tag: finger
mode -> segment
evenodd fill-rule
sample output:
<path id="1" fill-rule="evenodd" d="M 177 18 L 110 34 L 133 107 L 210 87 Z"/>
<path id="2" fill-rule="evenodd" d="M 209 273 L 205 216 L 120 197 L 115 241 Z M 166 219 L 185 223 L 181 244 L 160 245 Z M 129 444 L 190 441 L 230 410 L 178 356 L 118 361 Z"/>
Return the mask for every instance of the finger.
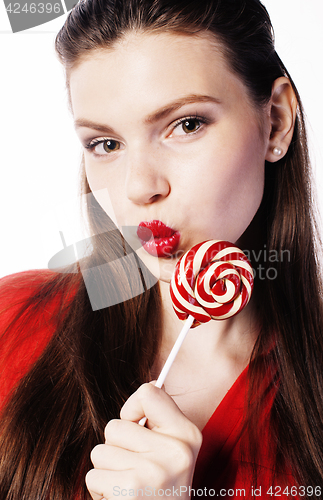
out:
<path id="1" fill-rule="evenodd" d="M 105 444 L 122 448 L 126 450 L 144 453 L 149 452 L 154 441 L 154 436 L 150 436 L 150 432 L 149 429 L 140 426 L 136 423 L 131 421 L 114 419 L 110 421 L 105 428 L 104 434 L 105 436 Z"/>
<path id="2" fill-rule="evenodd" d="M 132 456 L 135 464 L 139 457 L 141 459 L 148 456 L 153 452 L 162 455 L 167 444 L 170 446 L 176 436 L 171 436 L 166 433 L 153 432 L 149 429 L 140 426 L 136 423 L 123 420 L 112 420 L 106 426 L 105 431 L 106 445 L 116 448 L 122 449 L 126 452 L 134 452 L 134 455 L 129 454 L 126 458 L 130 460 Z M 121 458 L 123 455 L 119 454 Z M 177 438 L 175 441 L 179 441 Z M 100 452 L 100 447 L 98 451 Z"/>
<path id="3" fill-rule="evenodd" d="M 100 488 L 98 482 L 98 477 L 97 473 L 92 472 L 96 470 L 97 469 L 93 469 L 89 471 L 85 477 L 85 482 L 88 490 L 93 500 L 105 500 L 107 499 L 103 496 L 103 492 L 99 492 Z"/>
<path id="4" fill-rule="evenodd" d="M 128 498 L 129 492 L 134 491 L 142 487 L 140 479 L 135 477 L 134 476 L 132 471 L 110 471 L 99 469 L 91 469 L 86 475 L 85 479 L 86 485 L 93 499 L 94 500 L 108 500 L 111 498 L 122 495 L 122 498 Z M 120 491 L 122 487 L 122 492 Z"/>
<path id="5" fill-rule="evenodd" d="M 148 428 L 149 428 L 149 425 L 147 423 L 147 417 L 145 416 L 139 420 L 138 424 L 142 426 L 146 426 L 146 423 Z M 150 381 L 149 383 L 155 386 L 156 386 L 157 380 L 152 380 L 154 381 Z M 156 387 L 159 387 L 163 390 L 165 390 L 165 386 L 163 384 L 162 387 L 158 386 Z"/>
<path id="6" fill-rule="evenodd" d="M 178 428 L 184 425 L 183 434 L 185 434 L 187 424 L 192 424 L 184 415 L 170 396 L 160 389 L 151 384 L 143 384 L 126 402 L 122 408 L 120 415 L 122 420 L 126 420 L 134 422 L 138 421 L 145 415 L 148 419 L 148 428 L 156 430 L 172 435 L 176 427 L 176 437 L 178 437 Z"/>
<path id="7" fill-rule="evenodd" d="M 100 444 L 93 449 L 91 453 L 91 460 L 93 464 L 96 469 L 104 469 L 117 471 L 126 470 L 130 470 L 134 469 L 134 464 L 140 459 L 140 455 L 131 451 L 118 447 L 105 444 Z"/>
<path id="8" fill-rule="evenodd" d="M 86 485 L 93 499 L 94 500 L 102 500 L 109 499 L 110 495 L 109 487 L 111 475 L 108 471 L 97 469 L 91 469 L 87 474 L 85 478 Z"/>

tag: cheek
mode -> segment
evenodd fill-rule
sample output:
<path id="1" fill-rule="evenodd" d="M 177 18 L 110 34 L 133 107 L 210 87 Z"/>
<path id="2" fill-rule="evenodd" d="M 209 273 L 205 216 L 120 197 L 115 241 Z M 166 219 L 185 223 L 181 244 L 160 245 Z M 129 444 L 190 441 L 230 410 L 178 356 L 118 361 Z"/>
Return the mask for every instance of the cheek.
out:
<path id="1" fill-rule="evenodd" d="M 248 226 L 257 212 L 263 196 L 264 184 L 264 166 L 265 162 L 260 150 L 249 145 L 249 147 L 240 148 L 240 152 L 232 156 L 231 168 L 229 168 L 226 177 L 226 196 L 229 201 L 227 208 L 230 222 L 235 230 L 234 240 L 238 239 Z"/>
<path id="2" fill-rule="evenodd" d="M 237 198 L 243 198 L 248 204 L 248 198 L 258 197 L 262 192 L 264 177 L 264 160 L 255 150 L 246 148 L 245 150 L 241 149 L 236 155 L 232 154 L 230 163 L 223 175 L 230 192 L 230 190 L 236 194 L 234 195 L 241 195 Z"/>
<path id="3" fill-rule="evenodd" d="M 199 183 L 202 182 L 205 188 L 205 196 L 210 189 L 206 188 L 212 186 L 211 192 L 218 194 L 215 199 L 230 199 L 234 194 L 238 199 L 245 198 L 247 203 L 249 196 L 253 197 L 257 193 L 262 190 L 264 178 L 264 157 L 260 150 L 252 144 L 236 142 L 235 147 L 233 145 L 218 151 L 211 155 L 206 155 L 201 160 L 203 175 L 200 175 Z"/>
<path id="4" fill-rule="evenodd" d="M 223 174 L 236 195 L 241 194 L 238 198 L 244 199 L 247 204 L 252 201 L 254 197 L 259 199 L 262 195 L 264 179 L 265 151 L 265 147 L 259 131 L 258 124 L 250 122 L 246 128 L 246 122 L 242 122 L 232 138 L 232 143 L 227 143 L 226 152 L 227 150 L 227 166 Z"/>
<path id="5" fill-rule="evenodd" d="M 227 239 L 233 242 L 237 240 L 249 225 L 258 209 L 262 199 L 264 184 L 264 166 L 263 147 L 259 144 L 250 143 L 250 139 L 245 141 L 234 140 L 231 145 L 223 145 L 210 157 L 204 156 L 203 174 L 197 182 L 198 190 L 197 201 L 201 211 L 200 219 L 204 221 L 204 226 L 210 230 L 214 227 L 216 238 Z"/>

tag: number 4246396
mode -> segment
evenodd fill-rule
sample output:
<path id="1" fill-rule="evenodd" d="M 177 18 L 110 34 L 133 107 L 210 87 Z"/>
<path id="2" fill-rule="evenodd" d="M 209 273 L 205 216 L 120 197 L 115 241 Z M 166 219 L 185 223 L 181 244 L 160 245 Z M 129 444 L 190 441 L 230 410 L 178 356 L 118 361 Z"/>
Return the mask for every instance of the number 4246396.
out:
<path id="1" fill-rule="evenodd" d="M 295 486 L 283 488 L 279 486 L 274 486 L 276 487 L 271 486 L 266 492 L 268 496 L 275 497 L 292 496 L 290 497 L 296 496 L 300 497 L 305 496 L 321 496 L 321 486 L 312 487 L 314 486 Z"/>
<path id="2" fill-rule="evenodd" d="M 60 3 L 51 4 L 53 3 L 33 3 L 27 4 L 29 3 L 21 4 L 16 2 L 14 3 L 9 3 L 6 9 L 8 13 L 13 14 L 18 14 L 22 13 L 29 14 L 27 13 L 34 14 L 38 13 L 40 14 L 45 13 L 49 14 L 53 13 L 57 14 L 64 12 Z"/>

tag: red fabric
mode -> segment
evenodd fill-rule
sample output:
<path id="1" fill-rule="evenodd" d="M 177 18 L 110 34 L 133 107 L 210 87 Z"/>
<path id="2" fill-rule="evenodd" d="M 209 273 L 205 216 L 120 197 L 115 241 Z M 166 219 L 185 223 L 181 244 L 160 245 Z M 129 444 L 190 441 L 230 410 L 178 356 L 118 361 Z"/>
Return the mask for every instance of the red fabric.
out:
<path id="1" fill-rule="evenodd" d="M 11 275 L 0 280 L 0 373 L 1 377 L 0 392 L 0 409 L 2 408 L 10 392 L 27 372 L 43 351 L 54 333 L 56 328 L 56 317 L 60 302 L 58 297 L 51 299 L 42 309 L 42 314 L 37 317 L 30 316 L 30 309 L 22 313 L 19 319 L 6 334 L 6 329 L 20 309 L 35 292 L 38 286 L 54 272 L 46 270 L 39 271 L 35 270 Z"/>
<path id="2" fill-rule="evenodd" d="M 203 489 L 203 496 L 210 498 L 218 497 L 228 499 L 253 499 L 257 498 L 270 499 L 277 497 L 299 499 L 298 493 L 303 491 L 293 486 L 295 483 L 291 474 L 277 473 L 273 483 L 273 462 L 275 451 L 270 439 L 269 424 L 269 417 L 276 389 L 271 389 L 265 399 L 265 404 L 262 409 L 261 426 L 261 439 L 258 445 L 261 451 L 255 466 L 248 457 L 249 453 L 246 444 L 247 434 L 241 436 L 241 432 L 246 392 L 248 387 L 248 366 L 241 374 L 223 399 L 202 431 L 203 441 L 197 461 L 192 488 L 195 492 L 195 497 L 199 497 Z M 257 485 L 253 481 L 253 465 L 257 472 Z M 263 382 L 265 387 L 269 380 Z"/>
<path id="3" fill-rule="evenodd" d="M 271 499 L 277 496 L 284 498 L 299 498 L 295 494 L 291 494 L 290 486 L 287 494 L 283 492 L 290 478 L 281 476 L 281 491 L 271 484 L 272 463 L 270 457 L 271 444 L 269 439 L 268 424 L 266 427 L 266 417 L 270 412 L 274 394 L 269 394 L 264 412 L 264 421 L 261 448 L 261 461 L 257 464 L 258 488 L 255 492 L 248 461 L 241 461 L 241 448 L 243 444 L 239 433 L 244 411 L 244 400 L 247 387 L 247 367 L 238 378 L 215 411 L 203 430 L 203 443 L 197 460 L 193 483 L 192 499 L 200 497 L 235 499 L 241 498 L 252 499 L 258 498 Z M 40 355 L 55 332 L 56 324 L 55 317 L 60 298 L 53 298 L 44 308 L 40 317 L 27 319 L 24 314 L 10 331 L 10 335 L 1 338 L 0 359 L 3 365 L 2 380 L 0 387 L 0 408 L 2 407 L 10 392 Z M 27 301 L 44 278 L 49 276 L 50 271 L 30 271 L 0 279 L 0 336 L 23 303 Z"/>

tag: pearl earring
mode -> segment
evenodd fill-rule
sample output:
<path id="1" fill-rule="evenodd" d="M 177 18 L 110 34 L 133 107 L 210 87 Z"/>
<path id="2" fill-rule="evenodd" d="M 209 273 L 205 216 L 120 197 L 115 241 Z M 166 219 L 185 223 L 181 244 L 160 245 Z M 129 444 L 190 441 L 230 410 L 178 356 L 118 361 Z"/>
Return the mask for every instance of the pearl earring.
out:
<path id="1" fill-rule="evenodd" d="M 277 156 L 280 156 L 282 153 L 282 149 L 278 147 L 275 147 L 273 150 L 273 154 Z"/>

